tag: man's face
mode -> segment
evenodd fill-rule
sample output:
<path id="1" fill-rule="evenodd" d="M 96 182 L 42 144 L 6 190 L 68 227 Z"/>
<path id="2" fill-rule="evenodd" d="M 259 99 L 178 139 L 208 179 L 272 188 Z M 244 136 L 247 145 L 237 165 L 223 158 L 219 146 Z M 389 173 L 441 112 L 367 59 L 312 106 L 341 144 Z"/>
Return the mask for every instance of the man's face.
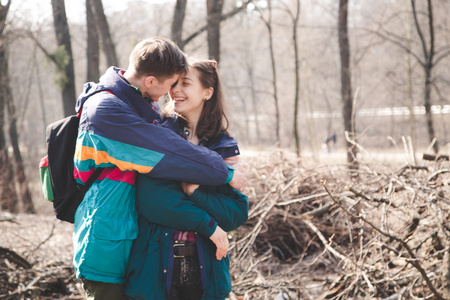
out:
<path id="1" fill-rule="evenodd" d="M 154 77 L 146 92 L 144 93 L 144 97 L 150 98 L 152 100 L 158 102 L 160 98 L 161 97 L 169 92 L 170 88 L 175 85 L 179 78 L 180 74 L 174 74 L 173 76 L 165 79 L 166 80 L 160 81 Z"/>

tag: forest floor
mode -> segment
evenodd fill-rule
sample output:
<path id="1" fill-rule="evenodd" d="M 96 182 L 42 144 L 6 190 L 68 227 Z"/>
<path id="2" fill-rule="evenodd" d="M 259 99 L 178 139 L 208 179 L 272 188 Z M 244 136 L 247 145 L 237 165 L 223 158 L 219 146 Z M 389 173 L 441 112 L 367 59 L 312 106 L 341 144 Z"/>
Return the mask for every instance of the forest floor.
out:
<path id="1" fill-rule="evenodd" d="M 450 271 L 448 260 L 450 241 L 450 165 L 448 161 L 412 161 L 408 155 L 400 153 L 361 153 L 359 169 L 353 172 L 346 167 L 344 153 L 320 153 L 320 163 L 309 157 L 298 159 L 290 153 L 273 149 L 262 154 L 258 151 L 247 151 L 246 161 L 250 162 L 249 180 L 244 192 L 249 196 L 249 220 L 235 232 L 230 233 L 231 247 L 230 254 L 233 289 L 230 300 L 263 299 L 421 299 L 445 299 L 447 294 L 445 281 Z M 0 213 L 0 299 L 83 299 L 81 281 L 75 278 L 72 263 L 72 225 L 58 220 L 50 213 L 39 215 L 12 215 Z"/>

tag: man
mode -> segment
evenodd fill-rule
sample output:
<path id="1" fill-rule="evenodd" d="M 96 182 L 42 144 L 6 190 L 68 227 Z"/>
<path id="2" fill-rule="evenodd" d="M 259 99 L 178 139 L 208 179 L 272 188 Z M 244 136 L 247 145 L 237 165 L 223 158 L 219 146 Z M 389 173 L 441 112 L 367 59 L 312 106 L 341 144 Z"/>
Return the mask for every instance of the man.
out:
<path id="1" fill-rule="evenodd" d="M 152 124 L 153 120 L 159 117 L 156 103 L 177 81 L 180 74 L 186 71 L 187 63 L 184 53 L 170 40 L 154 37 L 140 42 L 131 53 L 127 71 L 113 67 L 109 68 L 97 84 L 87 83 L 77 101 L 76 109 L 81 115 L 74 162 L 75 166 L 74 174 L 78 181 L 85 183 L 97 167 L 106 168 L 86 194 L 75 215 L 73 242 L 74 242 L 74 265 L 77 276 L 83 279 L 87 293 L 91 299 L 126 299 L 123 289 L 123 279 L 131 245 L 137 234 L 134 184 L 137 171 L 153 177 L 200 184 L 218 185 L 229 182 L 235 189 L 240 189 L 246 180 L 245 173 L 241 168 L 234 169 L 226 165 L 220 156 L 202 147 L 191 144 L 170 131 Z"/>

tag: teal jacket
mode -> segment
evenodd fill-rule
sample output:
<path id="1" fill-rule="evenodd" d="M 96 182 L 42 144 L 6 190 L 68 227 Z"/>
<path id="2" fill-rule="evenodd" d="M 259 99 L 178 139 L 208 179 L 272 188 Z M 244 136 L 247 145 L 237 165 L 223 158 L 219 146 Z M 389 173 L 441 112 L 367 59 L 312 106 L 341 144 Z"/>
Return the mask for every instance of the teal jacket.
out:
<path id="1" fill-rule="evenodd" d="M 215 185 L 225 184 L 229 178 L 231 173 L 221 157 L 217 153 L 196 145 L 192 145 L 171 130 L 151 123 L 160 119 L 156 103 L 147 101 L 119 75 L 122 71 L 112 66 L 100 79 L 99 84 L 87 83 L 77 102 L 77 112 L 82 108 L 74 162 L 74 176 L 78 182 L 85 183 L 98 166 L 105 169 L 86 194 L 75 215 L 73 240 L 74 248 L 74 266 L 77 277 L 84 277 L 89 280 L 113 283 L 123 283 L 130 249 L 138 233 L 137 215 L 135 207 L 135 180 L 137 172 L 152 177 L 174 180 Z"/>
<path id="2" fill-rule="evenodd" d="M 217 187 L 202 185 L 191 195 L 187 196 L 183 193 L 179 183 L 175 181 L 158 179 L 152 179 L 146 176 L 138 175 L 136 189 L 136 205 L 139 217 L 139 234 L 132 247 L 126 273 L 127 277 L 125 289 L 128 296 L 132 299 L 166 299 L 172 283 L 173 259 L 173 236 L 176 230 L 196 231 L 196 240 L 201 270 L 202 281 L 204 292 L 203 299 L 225 299 L 231 290 L 231 278 L 229 270 L 229 260 L 228 256 L 219 261 L 215 258 L 216 248 L 209 238 L 213 233 L 218 225 L 226 231 L 234 230 L 245 222 L 248 218 L 248 197 L 227 185 L 222 185 Z M 207 145 L 210 149 L 215 149 L 224 159 L 236 152 L 237 144 L 235 140 L 226 135 L 221 135 L 218 140 L 212 141 Z"/>

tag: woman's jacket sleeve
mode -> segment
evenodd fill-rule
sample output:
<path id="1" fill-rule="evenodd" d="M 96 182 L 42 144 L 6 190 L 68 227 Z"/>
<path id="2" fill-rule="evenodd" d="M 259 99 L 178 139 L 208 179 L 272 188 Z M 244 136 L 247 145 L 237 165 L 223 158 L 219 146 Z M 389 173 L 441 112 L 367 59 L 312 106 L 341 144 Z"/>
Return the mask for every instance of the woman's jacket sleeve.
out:
<path id="1" fill-rule="evenodd" d="M 209 238 L 214 232 L 217 226 L 217 222 L 207 213 L 194 205 L 194 203 L 186 198 L 180 187 L 179 183 L 172 180 L 166 180 L 151 178 L 144 175 L 138 175 L 137 180 L 136 197 L 138 213 L 149 221 L 160 225 L 186 231 L 195 231 Z"/>
<path id="2" fill-rule="evenodd" d="M 205 211 L 217 221 L 220 227 L 226 231 L 230 231 L 236 229 L 248 220 L 248 197 L 228 185 L 222 185 L 218 187 L 206 186 L 201 186 L 187 198 L 190 200 L 198 207 Z"/>
<path id="3" fill-rule="evenodd" d="M 248 217 L 248 200 L 246 196 L 233 189 L 227 185 L 223 185 L 217 188 L 202 185 L 201 190 L 197 189 L 188 199 L 181 189 L 178 182 L 166 180 L 154 179 L 138 174 L 136 194 L 138 212 L 151 222 L 176 229 L 189 231 L 192 230 L 202 234 L 209 238 L 214 232 L 218 223 L 220 227 L 226 231 L 230 231 L 235 229 L 244 223 Z"/>

